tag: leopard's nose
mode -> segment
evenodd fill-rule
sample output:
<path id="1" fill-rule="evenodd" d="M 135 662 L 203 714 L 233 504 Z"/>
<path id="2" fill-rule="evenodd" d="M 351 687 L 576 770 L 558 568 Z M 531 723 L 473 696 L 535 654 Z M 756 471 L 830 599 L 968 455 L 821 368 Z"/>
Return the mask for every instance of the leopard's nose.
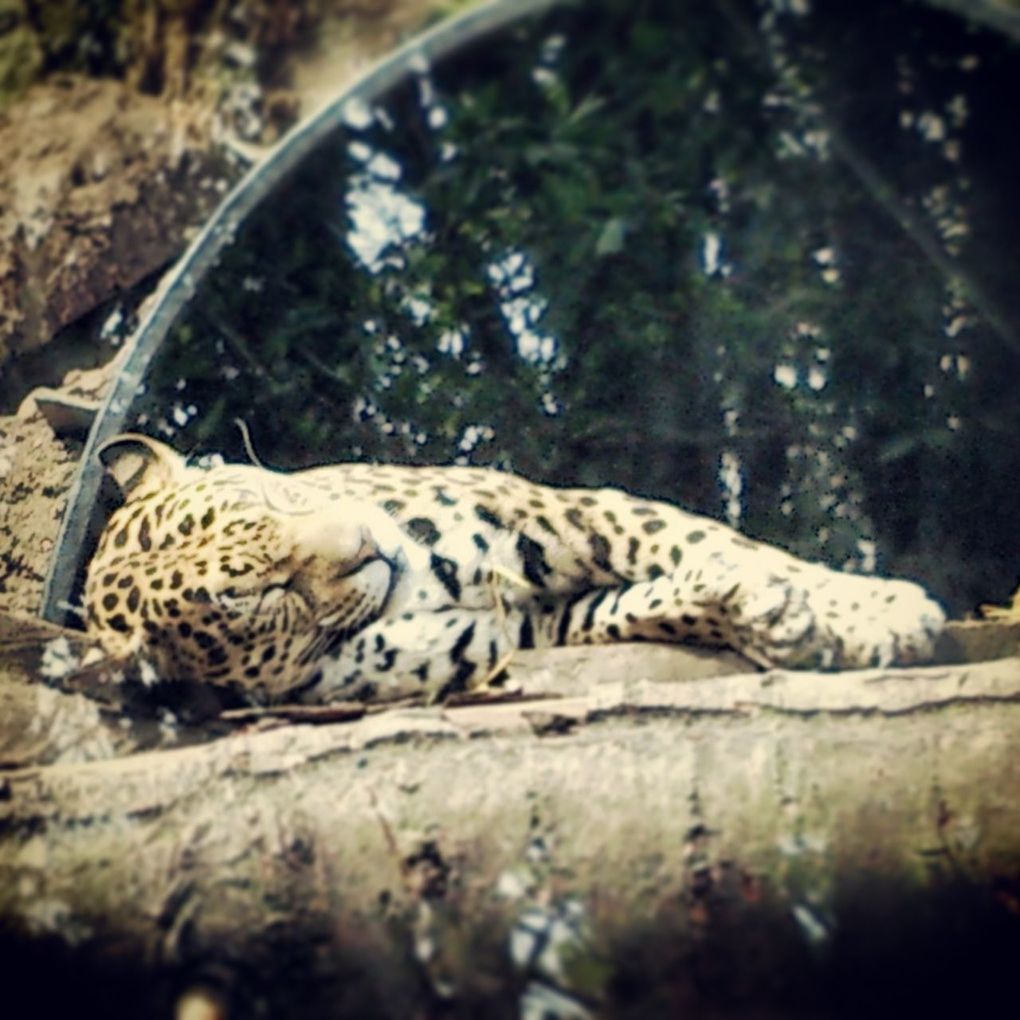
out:
<path id="1" fill-rule="evenodd" d="M 357 553 L 355 555 L 354 562 L 359 563 L 369 559 L 379 557 L 381 553 L 368 527 L 363 526 L 359 529 L 360 533 L 360 541 Z"/>
<path id="2" fill-rule="evenodd" d="M 315 560 L 336 565 L 352 566 L 379 554 L 369 528 L 361 525 L 341 524 L 331 521 L 316 521 L 312 527 L 305 522 L 296 536 L 293 549 L 298 560 Z"/>

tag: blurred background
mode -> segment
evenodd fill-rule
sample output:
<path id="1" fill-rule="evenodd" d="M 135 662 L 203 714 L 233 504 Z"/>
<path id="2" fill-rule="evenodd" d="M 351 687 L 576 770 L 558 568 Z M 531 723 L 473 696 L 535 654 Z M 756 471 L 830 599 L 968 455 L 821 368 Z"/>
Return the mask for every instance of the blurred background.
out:
<path id="1" fill-rule="evenodd" d="M 554 484 L 612 485 L 681 503 L 808 557 L 850 570 L 918 578 L 957 614 L 1008 596 L 1020 575 L 1020 409 L 1020 288 L 1016 285 L 1020 138 L 1014 129 L 1020 16 L 1006 3 L 966 5 L 900 0 L 719 0 L 596 0 L 560 4 L 435 66 L 420 65 L 380 103 L 349 107 L 343 124 L 243 224 L 166 339 L 130 412 L 128 424 L 191 454 L 246 459 L 234 418 L 243 418 L 262 461 L 286 469 L 345 459 L 497 465 Z M 10 341 L 2 387 L 7 411 L 59 366 L 108 360 L 130 331 L 153 278 L 244 167 L 296 117 L 293 56 L 327 23 L 340 40 L 347 13 L 276 4 L 179 4 L 180 40 L 168 54 L 168 3 L 148 57 L 138 34 L 110 40 L 108 26 L 145 3 L 90 5 L 90 31 L 40 55 L 39 67 L 119 80 L 141 97 L 159 96 L 184 153 L 172 192 L 189 207 L 150 234 L 168 247 L 144 265 L 130 243 L 122 249 L 137 270 L 112 274 L 102 298 L 51 332 L 42 356 Z M 230 7 L 261 10 L 263 42 L 246 37 L 223 13 Z M 400 36 L 399 5 L 389 5 L 387 31 Z M 151 202 L 150 224 L 168 211 Z"/>

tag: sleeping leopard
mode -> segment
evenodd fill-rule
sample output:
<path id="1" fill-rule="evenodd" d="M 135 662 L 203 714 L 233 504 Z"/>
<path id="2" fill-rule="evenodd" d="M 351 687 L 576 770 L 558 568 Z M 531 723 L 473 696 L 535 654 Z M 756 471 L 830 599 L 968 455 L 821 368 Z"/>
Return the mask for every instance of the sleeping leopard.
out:
<path id="1" fill-rule="evenodd" d="M 502 673 L 516 649 L 630 641 L 687 642 L 734 649 L 761 666 L 837 669 L 919 662 L 929 655 L 944 619 L 940 607 L 913 583 L 840 573 L 746 538 L 721 523 L 615 489 L 557 488 L 493 469 L 344 464 L 283 473 L 251 465 L 193 466 L 166 445 L 144 436 L 123 434 L 106 443 L 100 454 L 125 499 L 110 517 L 88 569 L 85 593 L 86 628 L 112 658 L 142 656 L 161 677 L 240 687 L 253 702 L 290 697 L 315 702 L 394 696 L 416 690 L 432 700 L 482 686 Z"/>

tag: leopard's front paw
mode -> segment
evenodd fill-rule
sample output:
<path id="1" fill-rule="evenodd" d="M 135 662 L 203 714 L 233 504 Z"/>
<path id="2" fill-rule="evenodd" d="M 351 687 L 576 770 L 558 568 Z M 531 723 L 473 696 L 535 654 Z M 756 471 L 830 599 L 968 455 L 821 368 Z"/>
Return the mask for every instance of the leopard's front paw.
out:
<path id="1" fill-rule="evenodd" d="M 834 573 L 808 597 L 819 616 L 826 642 L 832 651 L 831 667 L 840 668 L 915 664 L 931 658 L 936 640 L 945 622 L 944 610 L 918 585 L 906 581 Z"/>
<path id="2" fill-rule="evenodd" d="M 847 669 L 912 664 L 929 659 L 945 620 L 943 611 L 920 586 L 909 582 L 840 573 L 812 565 L 790 578 L 797 593 L 791 600 L 797 607 L 797 619 L 802 623 L 806 612 L 812 624 L 803 629 L 803 640 L 790 642 L 785 634 L 779 633 L 766 652 L 776 664 L 806 668 Z"/>
<path id="3" fill-rule="evenodd" d="M 738 581 L 727 599 L 734 646 L 757 662 L 779 666 L 822 669 L 842 669 L 911 664 L 929 659 L 945 619 L 942 609 L 918 586 L 909 582 L 840 573 L 815 564 L 770 562 L 754 573 L 746 569 L 729 571 Z M 728 571 L 719 570 L 721 581 Z"/>

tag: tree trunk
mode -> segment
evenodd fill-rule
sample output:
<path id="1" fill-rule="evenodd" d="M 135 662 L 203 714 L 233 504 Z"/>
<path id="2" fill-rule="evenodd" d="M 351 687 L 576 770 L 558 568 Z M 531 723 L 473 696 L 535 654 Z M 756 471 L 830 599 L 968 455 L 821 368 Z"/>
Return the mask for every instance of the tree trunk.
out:
<path id="1" fill-rule="evenodd" d="M 521 654 L 512 665 L 512 679 L 546 695 L 529 701 L 393 710 L 347 723 L 296 725 L 269 720 L 209 743 L 111 759 L 11 768 L 0 786 L 0 923 L 8 986 L 31 990 L 39 1013 L 96 1005 L 108 1016 L 156 1016 L 206 1007 L 208 1016 L 769 1016 L 975 1014 L 1008 989 L 1020 942 L 1020 659 L 892 672 L 703 675 L 735 669 L 737 663 L 671 648 L 620 646 Z"/>

